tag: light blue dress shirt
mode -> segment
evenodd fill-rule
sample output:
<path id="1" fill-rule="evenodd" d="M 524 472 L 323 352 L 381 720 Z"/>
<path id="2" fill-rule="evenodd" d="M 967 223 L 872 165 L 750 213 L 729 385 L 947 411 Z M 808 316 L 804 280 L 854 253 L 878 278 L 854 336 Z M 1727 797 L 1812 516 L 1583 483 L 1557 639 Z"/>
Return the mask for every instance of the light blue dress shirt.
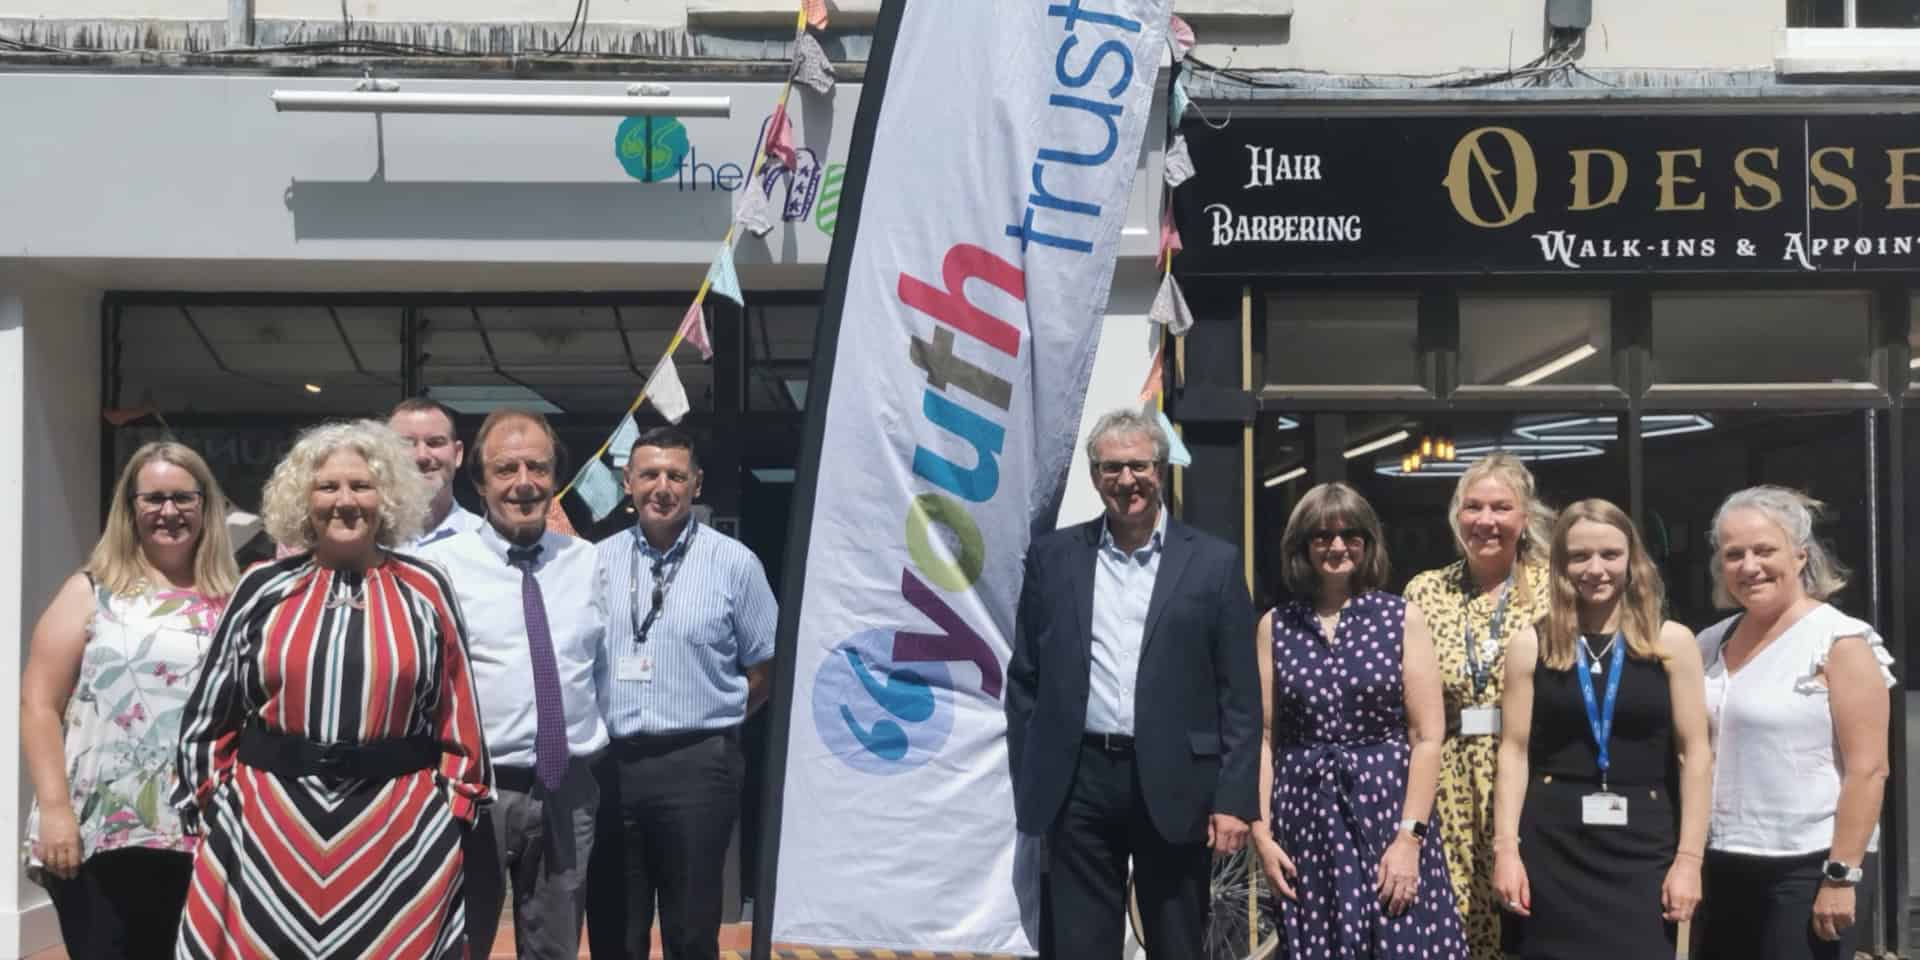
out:
<path id="1" fill-rule="evenodd" d="M 469 657 L 485 738 L 495 766 L 533 767 L 537 721 L 532 670 L 522 593 L 522 572 L 507 562 L 508 542 L 484 520 L 477 530 L 456 534 L 423 547 L 418 555 L 440 566 L 452 582 L 468 632 Z M 542 550 L 534 568 L 550 630 L 568 729 L 569 752 L 575 757 L 587 757 L 606 746 L 608 738 L 598 694 L 597 677 L 606 624 L 606 612 L 594 547 L 587 541 L 548 532 L 541 537 Z"/>
<path id="2" fill-rule="evenodd" d="M 455 501 L 446 517 L 433 529 L 425 531 L 416 539 L 405 552 L 417 552 L 422 548 L 461 533 L 475 531 L 486 525 L 483 517 L 466 509 Z"/>
<path id="3" fill-rule="evenodd" d="M 1146 544 L 1128 554 L 1117 547 L 1109 529 L 1103 523 L 1094 572 L 1091 657 L 1088 701 L 1084 728 L 1087 733 L 1134 735 L 1137 676 L 1148 611 L 1159 566 L 1166 525 L 1166 507 L 1161 506 L 1153 533 Z"/>
<path id="4" fill-rule="evenodd" d="M 779 610 L 760 561 L 746 545 L 692 519 L 665 555 L 651 547 L 637 526 L 597 544 L 609 615 L 602 685 L 608 725 L 614 737 L 727 729 L 745 720 L 748 691 L 746 671 L 772 658 Z M 645 625 L 652 608 L 656 566 L 671 577 L 660 612 L 646 631 L 646 643 L 637 643 L 635 625 Z"/>

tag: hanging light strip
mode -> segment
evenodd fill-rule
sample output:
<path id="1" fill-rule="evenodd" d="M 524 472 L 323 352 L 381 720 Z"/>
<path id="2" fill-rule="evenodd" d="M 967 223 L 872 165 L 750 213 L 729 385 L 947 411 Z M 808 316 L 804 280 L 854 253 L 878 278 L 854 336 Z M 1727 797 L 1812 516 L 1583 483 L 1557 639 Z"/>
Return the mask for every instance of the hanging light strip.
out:
<path id="1" fill-rule="evenodd" d="M 728 117 L 731 109 L 731 97 L 701 97 L 522 94 L 412 93 L 363 91 L 341 92 L 302 90 L 274 90 L 270 98 L 278 112 L 402 113 L 427 114 L 584 116 L 617 116 Z"/>

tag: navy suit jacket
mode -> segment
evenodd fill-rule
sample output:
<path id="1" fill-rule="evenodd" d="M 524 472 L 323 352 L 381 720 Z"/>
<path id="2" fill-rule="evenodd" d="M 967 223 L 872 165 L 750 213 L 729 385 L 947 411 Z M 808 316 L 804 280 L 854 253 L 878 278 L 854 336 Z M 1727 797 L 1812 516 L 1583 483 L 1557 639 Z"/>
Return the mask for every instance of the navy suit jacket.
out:
<path id="1" fill-rule="evenodd" d="M 1137 774 L 1151 822 L 1167 842 L 1204 842 L 1209 813 L 1224 813 L 1249 821 L 1259 818 L 1258 767 L 1260 699 L 1254 634 L 1256 619 L 1235 547 L 1169 517 L 1146 621 L 1135 691 L 1135 757 Z M 1076 770 L 1089 694 L 1095 567 L 1104 517 L 1035 538 L 1027 554 L 1005 701 L 1010 764 L 1019 830 L 1032 835 L 1046 835 L 1065 803 Z"/>

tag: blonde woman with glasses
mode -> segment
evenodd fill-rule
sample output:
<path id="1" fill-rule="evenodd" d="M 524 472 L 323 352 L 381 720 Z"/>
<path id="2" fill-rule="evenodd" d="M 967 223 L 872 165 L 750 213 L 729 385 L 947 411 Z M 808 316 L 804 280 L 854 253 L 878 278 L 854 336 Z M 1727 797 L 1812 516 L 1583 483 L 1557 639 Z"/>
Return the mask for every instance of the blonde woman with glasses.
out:
<path id="1" fill-rule="evenodd" d="M 166 800 L 174 781 L 173 755 L 184 706 L 197 681 L 215 622 L 238 577 L 224 519 L 228 505 L 203 458 L 181 444 L 158 441 L 136 450 L 115 484 L 105 529 L 83 569 L 65 582 L 35 627 L 22 682 L 21 743 L 36 795 L 27 828 L 28 876 L 49 889 L 69 956 L 77 959 L 169 956 L 187 892 L 193 841 Z"/>
<path id="2" fill-rule="evenodd" d="M 1496 806 L 1494 886 L 1509 916 L 1505 948 L 1510 955 L 1547 960 L 1673 956 L 1677 923 L 1689 919 L 1700 899 L 1711 775 L 1701 660 L 1691 631 L 1662 617 L 1664 590 L 1658 573 L 1629 517 L 1609 501 L 1589 498 L 1562 510 L 1550 541 L 1550 611 L 1543 625 L 1516 634 L 1507 654 Z"/>

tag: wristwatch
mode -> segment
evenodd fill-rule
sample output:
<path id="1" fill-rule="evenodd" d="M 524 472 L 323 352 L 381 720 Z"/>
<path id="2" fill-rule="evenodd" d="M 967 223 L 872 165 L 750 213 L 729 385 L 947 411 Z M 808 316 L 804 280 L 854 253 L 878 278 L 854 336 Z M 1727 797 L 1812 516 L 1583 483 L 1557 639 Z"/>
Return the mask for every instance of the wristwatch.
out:
<path id="1" fill-rule="evenodd" d="M 1424 841 L 1430 831 L 1430 825 L 1426 820 L 1407 819 L 1401 821 L 1399 825 L 1399 832 L 1410 833 L 1417 840 Z"/>
<path id="2" fill-rule="evenodd" d="M 1864 870 L 1860 867 L 1850 865 L 1842 861 L 1829 859 L 1824 862 L 1821 868 L 1823 879 L 1829 882 L 1850 885 L 1856 885 L 1864 879 Z"/>

